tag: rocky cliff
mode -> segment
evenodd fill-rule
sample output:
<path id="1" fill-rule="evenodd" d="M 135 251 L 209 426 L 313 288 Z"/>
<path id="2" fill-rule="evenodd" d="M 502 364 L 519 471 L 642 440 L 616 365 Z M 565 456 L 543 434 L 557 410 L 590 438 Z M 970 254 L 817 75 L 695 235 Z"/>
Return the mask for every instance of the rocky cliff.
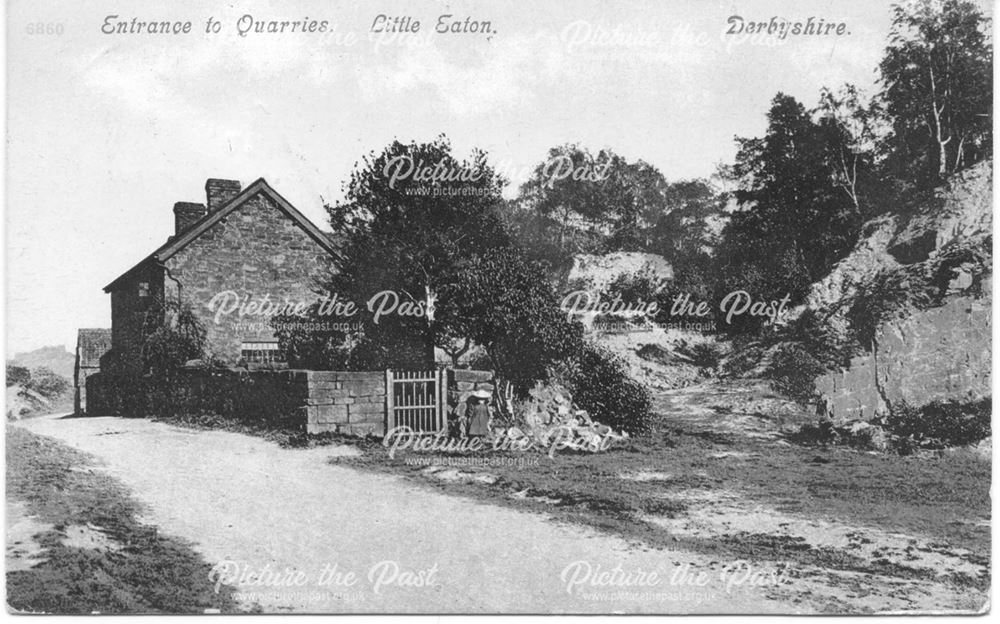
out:
<path id="1" fill-rule="evenodd" d="M 848 367 L 818 377 L 816 388 L 835 418 L 869 418 L 904 403 L 918 407 L 934 400 L 974 400 L 991 394 L 992 162 L 984 162 L 954 177 L 947 186 L 914 207 L 882 216 L 866 224 L 864 235 L 852 253 L 825 278 L 814 285 L 805 303 L 789 315 L 790 322 L 811 309 L 833 333 L 843 333 L 867 320 L 871 326 L 862 343 L 863 351 L 851 360 Z"/>

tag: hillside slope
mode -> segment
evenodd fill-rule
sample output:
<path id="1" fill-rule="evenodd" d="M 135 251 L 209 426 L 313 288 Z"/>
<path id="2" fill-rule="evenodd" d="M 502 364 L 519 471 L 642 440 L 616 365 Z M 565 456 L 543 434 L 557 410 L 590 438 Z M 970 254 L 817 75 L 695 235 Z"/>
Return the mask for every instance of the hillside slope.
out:
<path id="1" fill-rule="evenodd" d="M 57 345 L 38 348 L 28 352 L 18 353 L 7 362 L 33 370 L 40 367 L 48 368 L 57 374 L 68 379 L 72 379 L 76 356 L 61 345 Z"/>

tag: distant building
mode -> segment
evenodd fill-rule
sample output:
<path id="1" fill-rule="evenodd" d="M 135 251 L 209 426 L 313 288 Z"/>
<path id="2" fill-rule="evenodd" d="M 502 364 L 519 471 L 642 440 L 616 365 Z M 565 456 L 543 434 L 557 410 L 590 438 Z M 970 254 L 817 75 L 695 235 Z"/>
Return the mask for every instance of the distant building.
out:
<path id="1" fill-rule="evenodd" d="M 101 328 L 79 329 L 75 358 L 75 363 L 73 377 L 75 391 L 74 396 L 74 411 L 78 414 L 85 413 L 87 404 L 86 387 L 87 377 L 100 371 L 101 358 L 111 349 L 112 330 Z"/>
<path id="2" fill-rule="evenodd" d="M 261 178 L 245 189 L 235 180 L 209 179 L 206 183 L 206 204 L 181 202 L 174 204 L 175 232 L 164 244 L 104 288 L 111 296 L 111 352 L 102 364 L 112 374 L 144 374 L 142 348 L 147 335 L 171 321 L 171 310 L 179 309 L 175 303 L 190 309 L 206 331 L 208 351 L 215 357 L 236 364 L 279 363 L 285 360 L 267 317 L 253 312 L 269 305 L 310 305 L 317 300 L 316 281 L 327 276 L 337 252 L 331 240 Z"/>

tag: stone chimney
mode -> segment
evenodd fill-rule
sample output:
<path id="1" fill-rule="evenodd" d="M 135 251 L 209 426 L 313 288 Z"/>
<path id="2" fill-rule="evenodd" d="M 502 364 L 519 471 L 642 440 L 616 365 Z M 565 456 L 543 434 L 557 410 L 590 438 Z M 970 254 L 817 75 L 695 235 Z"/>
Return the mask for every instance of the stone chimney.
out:
<path id="1" fill-rule="evenodd" d="M 207 211 L 205 205 L 199 203 L 183 202 L 178 202 L 174 204 L 173 210 L 175 217 L 175 236 L 179 235 L 202 217 L 206 215 Z"/>
<path id="2" fill-rule="evenodd" d="M 205 187 L 207 203 L 207 211 L 211 213 L 226 204 L 239 194 L 241 190 L 241 183 L 236 180 L 214 179 L 207 179 Z"/>

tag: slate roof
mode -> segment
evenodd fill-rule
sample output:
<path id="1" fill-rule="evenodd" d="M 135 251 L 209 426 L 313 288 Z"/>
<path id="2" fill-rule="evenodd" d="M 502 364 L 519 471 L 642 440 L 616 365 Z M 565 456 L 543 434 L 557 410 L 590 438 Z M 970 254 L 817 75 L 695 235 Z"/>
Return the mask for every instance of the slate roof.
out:
<path id="1" fill-rule="evenodd" d="M 258 193 L 262 192 L 273 200 L 279 209 L 287 215 L 324 249 L 334 257 L 339 257 L 338 252 L 330 238 L 303 215 L 269 185 L 264 178 L 259 178 L 226 204 L 207 214 L 178 236 L 171 238 L 151 254 L 102 289 L 109 293 L 116 288 L 118 284 L 134 272 L 151 262 L 162 263 L 180 251 L 210 228 L 242 205 Z"/>

